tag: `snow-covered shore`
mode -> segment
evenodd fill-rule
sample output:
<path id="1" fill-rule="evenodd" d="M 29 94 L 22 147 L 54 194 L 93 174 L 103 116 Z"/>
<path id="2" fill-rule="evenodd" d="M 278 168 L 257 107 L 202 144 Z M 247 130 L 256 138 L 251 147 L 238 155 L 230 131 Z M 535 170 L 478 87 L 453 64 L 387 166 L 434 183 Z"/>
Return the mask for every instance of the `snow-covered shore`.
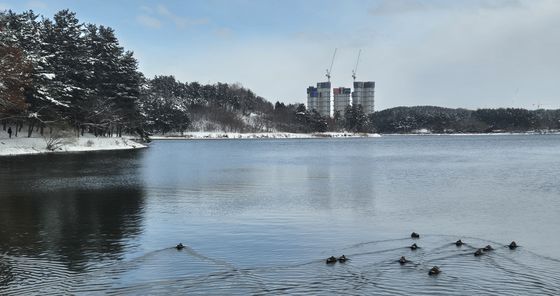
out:
<path id="1" fill-rule="evenodd" d="M 420 137 L 425 136 L 508 136 L 531 135 L 560 135 L 560 132 L 555 131 L 553 132 L 536 132 L 531 131 L 527 132 L 505 132 L 483 133 L 401 133 L 383 134 L 383 136 L 416 136 Z"/>
<path id="2" fill-rule="evenodd" d="M 92 135 L 87 135 L 77 138 L 63 138 L 60 147 L 54 151 L 48 150 L 46 140 L 41 137 L 15 137 L 9 138 L 0 132 L 0 156 L 8 156 L 34 154 L 51 153 L 77 152 L 86 151 L 111 150 L 137 149 L 148 147 L 133 140 L 129 137 L 114 137 L 110 138 L 100 137 L 96 137 Z"/>
<path id="3" fill-rule="evenodd" d="M 182 135 L 177 134 L 163 135 L 156 135 L 149 137 L 154 140 L 170 140 L 175 139 L 186 140 L 193 139 L 191 140 L 204 139 L 306 139 L 329 138 L 354 138 L 377 137 L 381 136 L 378 134 L 365 134 L 336 132 L 318 133 L 309 134 L 297 133 L 272 132 L 270 133 L 237 133 L 215 132 L 187 132 Z"/>

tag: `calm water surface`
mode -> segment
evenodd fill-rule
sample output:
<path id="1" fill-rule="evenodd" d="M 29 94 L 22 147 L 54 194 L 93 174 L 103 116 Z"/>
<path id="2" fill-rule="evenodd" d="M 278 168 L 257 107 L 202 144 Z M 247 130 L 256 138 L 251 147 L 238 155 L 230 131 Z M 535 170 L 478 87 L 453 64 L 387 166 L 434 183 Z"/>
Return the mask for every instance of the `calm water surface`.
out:
<path id="1" fill-rule="evenodd" d="M 286 294 L 473 295 L 560 295 L 560 136 L 541 136 L 388 136 L 373 139 L 156 141 L 147 150 L 0 158 L 0 294 L 218 294 Z M 344 254 L 352 259 L 348 262 L 326 265 L 324 258 Z M 474 249 L 490 244 L 497 249 L 480 257 L 473 257 Z M 421 234 L 416 252 L 406 248 L 414 242 L 408 237 L 413 230 Z M 426 273 L 434 265 L 440 266 L 442 273 L 435 278 Z M 515 239 L 521 247 L 513 251 L 503 246 Z M 413 262 L 403 266 L 395 262 L 403 255 Z M 182 252 L 172 248 L 180 241 L 187 246 Z M 459 237 L 468 244 L 461 248 L 453 244 Z"/>

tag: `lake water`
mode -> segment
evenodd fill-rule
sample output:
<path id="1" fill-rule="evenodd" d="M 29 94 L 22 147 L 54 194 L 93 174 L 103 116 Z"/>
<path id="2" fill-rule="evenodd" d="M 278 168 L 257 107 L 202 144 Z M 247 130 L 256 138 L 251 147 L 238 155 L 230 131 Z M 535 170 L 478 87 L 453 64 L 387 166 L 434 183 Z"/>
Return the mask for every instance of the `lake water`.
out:
<path id="1" fill-rule="evenodd" d="M 0 158 L 0 294 L 183 294 L 246 295 L 250 294 L 463 295 L 560 295 L 560 135 L 502 136 L 388 136 L 366 139 L 157 141 L 146 150 Z M 325 264 L 326 257 L 343 255 L 351 259 L 345 263 Z M 479 257 L 472 256 L 475 249 L 490 244 L 496 249 Z M 436 264 L 443 272 L 437 276 L 428 276 L 428 270 Z M 512 251 L 504 246 L 514 239 L 521 247 Z M 413 261 L 403 266 L 396 263 L 401 255 Z M 187 247 L 179 252 L 173 247 L 180 241 Z M 411 240 L 411 231 L 420 233 L 421 239 Z M 456 247 L 453 243 L 461 238 L 467 245 Z M 413 251 L 408 248 L 415 241 L 421 248 Z"/>

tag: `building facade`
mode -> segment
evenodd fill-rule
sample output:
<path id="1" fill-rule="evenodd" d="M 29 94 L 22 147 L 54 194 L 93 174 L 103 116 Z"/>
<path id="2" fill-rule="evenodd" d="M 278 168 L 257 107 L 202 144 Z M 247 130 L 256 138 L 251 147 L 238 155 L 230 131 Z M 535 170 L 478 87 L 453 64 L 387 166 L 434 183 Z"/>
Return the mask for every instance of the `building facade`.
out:
<path id="1" fill-rule="evenodd" d="M 318 95 L 317 88 L 312 86 L 311 86 L 307 88 L 307 109 L 310 111 L 314 110 L 318 110 Z"/>
<path id="2" fill-rule="evenodd" d="M 352 92 L 350 88 L 340 87 L 332 89 L 334 96 L 334 100 L 332 108 L 334 112 L 332 113 L 340 112 L 342 115 L 348 105 L 361 105 L 365 113 L 369 114 L 374 112 L 375 82 L 371 81 L 367 81 L 365 82 L 353 82 L 354 89 Z M 331 82 L 319 82 L 316 87 L 311 86 L 307 88 L 307 109 L 310 111 L 316 110 L 321 116 L 331 116 Z"/>
<path id="3" fill-rule="evenodd" d="M 316 87 L 311 86 L 307 88 L 307 108 L 310 112 L 314 110 L 323 116 L 330 116 L 331 106 L 331 86 L 330 82 L 319 82 Z"/>
<path id="4" fill-rule="evenodd" d="M 334 113 L 335 115 L 338 111 L 341 115 L 343 115 L 346 108 L 346 107 L 350 105 L 351 101 L 351 89 L 349 88 L 339 87 L 333 89 L 334 101 L 333 107 Z"/>
<path id="5" fill-rule="evenodd" d="M 318 101 L 317 106 L 318 104 L 317 112 L 322 116 L 330 116 L 331 110 L 331 83 L 329 82 L 318 82 L 317 85 Z"/>
<path id="6" fill-rule="evenodd" d="M 354 90 L 352 93 L 352 105 L 361 105 L 363 109 L 364 113 L 369 114 L 374 112 L 374 100 L 375 86 L 375 82 L 371 81 L 366 82 L 354 82 Z"/>

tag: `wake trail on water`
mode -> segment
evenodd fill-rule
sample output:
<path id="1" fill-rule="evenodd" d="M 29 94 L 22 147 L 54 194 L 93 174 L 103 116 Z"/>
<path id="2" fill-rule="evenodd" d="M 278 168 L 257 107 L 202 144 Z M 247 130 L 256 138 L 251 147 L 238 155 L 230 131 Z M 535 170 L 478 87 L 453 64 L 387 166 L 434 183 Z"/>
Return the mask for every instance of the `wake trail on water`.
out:
<path id="1" fill-rule="evenodd" d="M 551 271 L 560 270 L 560 260 L 540 255 L 521 247 L 513 251 L 498 242 L 472 237 L 461 237 L 466 244 L 458 247 L 453 242 L 459 237 L 446 235 L 428 234 L 419 239 L 401 238 L 361 242 L 331 251 L 336 254 L 344 252 L 349 259 L 347 262 L 327 265 L 324 258 L 305 259 L 265 266 L 252 266 L 240 268 L 234 264 L 235 250 L 231 250 L 232 258 L 213 258 L 187 245 L 181 251 L 171 247 L 152 251 L 128 260 L 120 260 L 108 265 L 92 267 L 87 272 L 79 273 L 70 270 L 67 266 L 44 258 L 18 257 L 1 254 L 0 271 L 10 274 L 0 276 L 0 293 L 15 294 L 54 294 L 67 293 L 140 294 L 177 293 L 193 295 L 216 294 L 240 295 L 259 294 L 331 294 L 426 295 L 442 294 L 449 295 L 475 294 L 480 295 L 512 294 L 519 295 L 560 295 L 560 276 Z M 475 258 L 473 251 L 488 244 L 494 245 L 495 249 Z M 437 276 L 428 276 L 428 270 L 437 264 L 443 272 Z M 403 266 L 398 263 L 399 256 L 405 256 L 410 261 Z M 414 241 L 421 248 L 414 250 L 408 248 Z"/>

